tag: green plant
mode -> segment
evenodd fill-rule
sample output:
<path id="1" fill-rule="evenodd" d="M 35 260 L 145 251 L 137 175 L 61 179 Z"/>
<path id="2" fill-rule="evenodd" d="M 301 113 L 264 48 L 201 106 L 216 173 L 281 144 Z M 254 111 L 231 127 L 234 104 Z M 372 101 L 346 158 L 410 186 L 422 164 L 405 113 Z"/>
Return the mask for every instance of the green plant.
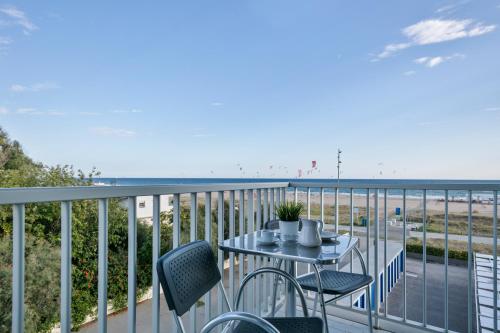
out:
<path id="1" fill-rule="evenodd" d="M 296 202 L 285 202 L 275 207 L 276 213 L 278 217 L 281 221 L 290 221 L 290 222 L 294 221 L 298 221 L 300 216 L 303 211 L 304 207 L 303 203 L 299 202 L 295 203 Z"/>

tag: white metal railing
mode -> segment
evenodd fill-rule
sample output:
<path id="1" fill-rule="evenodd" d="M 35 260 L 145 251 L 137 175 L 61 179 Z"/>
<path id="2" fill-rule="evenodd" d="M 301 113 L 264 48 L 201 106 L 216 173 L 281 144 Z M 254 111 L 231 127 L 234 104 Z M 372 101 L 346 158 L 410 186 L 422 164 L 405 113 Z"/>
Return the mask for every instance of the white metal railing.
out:
<path id="1" fill-rule="evenodd" d="M 448 291 L 449 241 L 448 237 L 449 203 L 449 191 L 467 191 L 467 316 L 468 322 L 466 331 L 471 332 L 474 325 L 472 272 L 473 248 L 472 228 L 473 224 L 472 196 L 474 191 L 487 191 L 492 194 L 494 207 L 492 216 L 494 271 L 494 281 L 497 281 L 496 259 L 497 255 L 498 200 L 499 182 L 477 181 L 350 181 L 310 181 L 237 183 L 149 186 L 103 186 L 48 188 L 22 188 L 0 189 L 0 205 L 12 205 L 13 215 L 13 249 L 12 332 L 23 332 L 24 320 L 24 289 L 25 205 L 29 203 L 48 202 L 61 202 L 61 330 L 69 333 L 71 326 L 71 219 L 72 200 L 98 200 L 98 332 L 107 332 L 107 298 L 108 198 L 127 198 L 128 220 L 128 332 L 136 332 L 136 271 L 137 237 L 136 197 L 141 196 L 153 196 L 153 271 L 152 332 L 159 332 L 160 287 L 156 274 L 155 263 L 160 253 L 160 195 L 173 195 L 173 248 L 181 245 L 181 227 L 180 214 L 182 197 L 189 196 L 190 210 L 190 240 L 198 240 L 197 225 L 198 195 L 205 195 L 205 240 L 211 241 L 212 199 L 217 198 L 217 221 L 229 220 L 229 236 L 258 230 L 263 227 L 262 222 L 275 218 L 274 206 L 285 200 L 287 192 L 293 193 L 293 197 L 287 200 L 299 200 L 299 192 L 306 195 L 307 216 L 311 218 L 311 191 L 317 188 L 320 198 L 320 218 L 325 218 L 325 190 L 335 194 L 333 219 L 335 230 L 339 230 L 339 192 L 347 191 L 349 212 L 349 232 L 354 234 L 354 196 L 356 192 L 366 196 L 366 241 L 365 245 L 367 266 L 369 270 L 372 252 L 377 273 L 379 253 L 383 253 L 384 269 L 384 293 L 385 306 L 380 310 L 379 275 L 375 274 L 374 292 L 376 296 L 374 310 L 375 322 L 378 327 L 396 331 L 423 330 L 449 331 Z M 428 191 L 444 191 L 444 201 L 445 252 L 444 261 L 444 324 L 439 327 L 429 324 L 427 316 L 427 233 L 426 220 Z M 406 262 L 407 228 L 407 201 L 408 191 L 419 190 L 422 194 L 423 247 L 422 254 L 423 301 L 421 322 L 408 319 Z M 388 313 L 387 299 L 387 199 L 389 190 L 401 190 L 403 225 L 402 239 L 403 247 L 403 294 L 402 315 L 398 317 Z M 251 283 L 243 303 L 249 309 L 256 310 L 258 314 L 267 312 L 272 282 L 268 276 L 257 280 L 258 285 Z M 264 259 L 240 255 L 238 259 L 238 281 L 242 281 L 246 272 L 267 265 Z M 220 291 L 217 295 L 217 307 L 213 309 L 210 293 L 205 298 L 204 314 L 205 320 L 224 310 Z M 236 287 L 236 257 L 229 253 L 229 298 L 234 301 Z M 357 310 L 337 304 L 335 314 L 353 320 L 358 320 Z M 196 308 L 194 305 L 189 314 L 190 331 L 197 331 Z M 217 223 L 217 238 L 221 239 L 224 234 L 224 223 Z M 218 263 L 220 270 L 224 269 L 223 253 L 218 251 Z M 229 202 L 229 215 L 224 215 L 224 199 Z M 384 235 L 383 249 L 379 248 L 380 232 Z M 499 294 L 495 291 L 493 304 L 497 304 Z M 383 199 L 383 211 L 380 215 L 380 195 Z M 497 314 L 495 310 L 493 323 L 497 324 Z M 239 221 L 235 221 L 236 209 L 239 214 Z M 383 226 L 380 230 L 381 214 Z M 349 269 L 353 270 L 352 259 Z"/>

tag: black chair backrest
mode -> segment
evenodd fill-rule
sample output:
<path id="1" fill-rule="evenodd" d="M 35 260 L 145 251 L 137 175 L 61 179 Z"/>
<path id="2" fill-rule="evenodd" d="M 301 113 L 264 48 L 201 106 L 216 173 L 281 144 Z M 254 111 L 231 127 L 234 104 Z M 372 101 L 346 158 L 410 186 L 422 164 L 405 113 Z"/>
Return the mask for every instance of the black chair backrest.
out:
<path id="1" fill-rule="evenodd" d="M 207 241 L 195 241 L 177 248 L 165 254 L 158 259 L 156 268 L 159 278 L 169 309 L 174 310 L 178 316 L 182 315 L 205 294 L 215 286 L 220 281 L 221 276 L 216 263 L 213 252 Z"/>

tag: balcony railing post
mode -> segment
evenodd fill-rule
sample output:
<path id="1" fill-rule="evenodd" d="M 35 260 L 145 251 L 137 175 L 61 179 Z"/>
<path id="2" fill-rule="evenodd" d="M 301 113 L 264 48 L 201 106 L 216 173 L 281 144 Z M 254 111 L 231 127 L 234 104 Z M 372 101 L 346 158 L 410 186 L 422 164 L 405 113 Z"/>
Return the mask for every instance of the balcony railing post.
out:
<path id="1" fill-rule="evenodd" d="M 245 233 L 244 227 L 245 223 L 244 207 L 245 207 L 244 203 L 245 197 L 245 191 L 240 189 L 239 194 L 238 210 L 239 218 L 239 236 L 243 236 Z M 245 274 L 244 271 L 244 256 L 243 254 L 239 254 L 239 268 L 238 266 L 239 274 L 239 281 L 238 285 L 241 285 L 242 282 Z M 243 296 L 242 300 L 243 308 L 246 303 L 245 300 L 246 293 L 243 293 L 242 298 Z"/>
<path id="2" fill-rule="evenodd" d="M 335 189 L 335 232 L 338 233 L 339 221 L 339 189 L 337 186 Z"/>
<path id="3" fill-rule="evenodd" d="M 272 187 L 270 190 L 270 219 L 276 219 L 275 210 L 275 201 L 274 190 Z"/>
<path id="4" fill-rule="evenodd" d="M 307 211 L 307 218 L 310 219 L 311 217 L 311 188 L 308 187 L 307 190 L 307 197 L 306 201 Z"/>
<path id="5" fill-rule="evenodd" d="M 63 201 L 61 204 L 61 301 L 60 308 L 61 328 L 61 332 L 71 332 L 71 262 L 72 255 L 71 242 L 71 222 L 72 208 L 71 201 Z"/>
<path id="6" fill-rule="evenodd" d="M 251 234 L 255 231 L 254 210 L 254 197 L 253 190 L 249 189 L 247 192 L 247 234 Z M 248 296 L 249 296 L 247 300 L 250 311 L 253 312 L 255 308 L 255 279 L 249 284 L 248 291 Z M 251 255 L 247 257 L 248 259 L 248 272 L 253 272 L 255 269 L 255 256 Z"/>
<path id="7" fill-rule="evenodd" d="M 448 221 L 448 199 L 449 194 L 447 189 L 445 192 L 445 217 L 444 215 L 445 223 L 445 252 L 444 256 L 445 274 L 445 293 L 444 316 L 444 325 L 445 331 L 448 331 L 448 325 L 449 327 L 448 318 L 448 302 L 449 298 L 448 291 Z"/>
<path id="8" fill-rule="evenodd" d="M 25 287 L 24 285 L 25 243 L 25 204 L 13 204 L 13 272 L 12 295 L 12 333 L 20 333 L 24 332 L 24 291 Z"/>
<path id="9" fill-rule="evenodd" d="M 423 242 L 422 240 L 423 246 L 423 253 L 422 257 L 423 265 L 423 304 L 422 302 L 423 326 L 426 327 L 427 325 L 427 286 L 426 270 L 427 260 L 426 236 L 427 224 L 427 192 L 424 188 L 423 193 Z"/>
<path id="10" fill-rule="evenodd" d="M 153 289 L 152 306 L 152 329 L 153 333 L 158 333 L 160 328 L 159 317 L 160 319 L 160 298 L 159 281 L 156 269 L 156 264 L 160 254 L 160 243 L 161 221 L 161 199 L 160 195 L 153 195 L 153 223 L 152 264 L 152 284 Z"/>
<path id="11" fill-rule="evenodd" d="M 404 272 L 403 277 L 403 321 L 406 322 L 407 318 L 407 275 L 406 271 L 407 267 L 406 248 L 406 235 L 407 223 L 406 200 L 406 189 L 403 189 L 403 245 L 403 263 L 404 261 L 403 268 Z"/>
<path id="12" fill-rule="evenodd" d="M 498 311 L 496 310 L 498 306 L 498 262 L 497 264 L 498 257 L 497 253 L 498 221 L 498 192 L 494 190 L 493 197 L 493 202 L 494 206 L 493 207 L 493 289 L 494 293 L 493 299 L 494 309 L 493 314 L 494 332 L 498 331 Z"/>
<path id="13" fill-rule="evenodd" d="M 263 228 L 262 223 L 262 200 L 261 189 L 257 189 L 256 192 L 256 230 L 259 231 Z M 264 292 L 262 282 L 264 277 L 260 276 L 257 281 L 257 287 L 258 293 L 256 294 L 257 302 L 257 315 L 261 316 L 263 310 L 261 309 Z M 256 269 L 261 269 L 263 262 L 263 257 L 257 257 Z"/>
<path id="14" fill-rule="evenodd" d="M 379 299 L 380 301 L 379 292 L 379 275 L 378 266 L 379 244 L 379 190 L 377 189 L 375 190 L 374 215 L 374 227 L 375 229 L 374 238 L 375 243 L 374 248 L 374 270 L 373 274 L 375 275 L 375 286 L 374 290 L 370 289 L 370 293 L 374 291 L 374 302 L 375 322 L 375 326 L 378 327 L 379 325 Z M 371 298 L 371 294 L 367 296 Z"/>
<path id="15" fill-rule="evenodd" d="M 108 199 L 99 199 L 98 202 L 98 329 L 99 333 L 107 333 L 107 297 L 108 255 Z"/>
<path id="16" fill-rule="evenodd" d="M 211 216 L 211 192 L 206 192 L 205 195 L 205 239 L 210 245 L 212 244 L 211 229 L 211 225 L 212 221 Z M 207 293 L 205 296 L 205 302 L 204 306 L 205 312 L 205 322 L 209 322 L 212 317 L 212 313 L 211 309 L 212 305 L 211 299 L 212 301 L 211 293 Z"/>
<path id="17" fill-rule="evenodd" d="M 384 189 L 384 211 L 383 215 L 384 231 L 384 262 L 383 279 L 382 284 L 383 292 L 384 312 L 384 316 L 387 317 L 388 310 L 388 306 L 387 287 L 388 286 L 387 279 L 388 274 L 387 273 L 387 244 L 388 240 L 387 225 L 388 214 L 387 203 L 387 193 L 388 193 L 387 189 Z M 377 270 L 378 273 L 378 267 Z"/>
<path id="18" fill-rule="evenodd" d="M 219 190 L 217 201 L 218 206 L 217 211 L 217 242 L 220 242 L 224 240 L 224 192 Z M 217 290 L 218 314 L 222 314 L 224 309 L 223 310 L 223 305 L 224 305 L 222 292 L 219 287 Z M 223 277 L 224 275 L 224 253 L 222 250 L 218 250 L 218 267 Z"/>
<path id="19" fill-rule="evenodd" d="M 230 191 L 229 194 L 229 237 L 234 239 L 235 235 L 235 191 Z M 235 288 L 234 279 L 234 269 L 235 267 L 234 252 L 230 252 L 229 255 L 230 266 L 229 269 L 229 300 L 233 306 L 235 298 L 234 292 Z"/>
<path id="20" fill-rule="evenodd" d="M 467 301 L 468 307 L 468 321 L 467 319 L 468 325 L 468 332 L 472 332 L 473 322 L 472 324 L 473 314 L 472 310 L 473 306 L 473 297 L 474 297 L 472 285 L 473 283 L 473 267 L 472 258 L 473 254 L 472 231 L 472 191 L 468 190 L 468 229 L 467 227 L 468 234 L 468 277 L 467 281 L 468 285 L 467 287 L 468 303 Z"/>
<path id="21" fill-rule="evenodd" d="M 322 186 L 320 189 L 320 220 L 324 222 L 324 189 Z"/>
<path id="22" fill-rule="evenodd" d="M 197 207 L 197 193 L 191 193 L 190 196 L 190 242 L 197 240 L 197 225 L 198 221 L 197 216 L 198 212 Z M 191 332 L 197 332 L 197 307 L 195 303 L 191 308 L 189 314 L 189 320 Z"/>
<path id="23" fill-rule="evenodd" d="M 129 197 L 128 200 L 128 312 L 128 333 L 136 333 L 136 270 L 137 248 L 137 230 L 136 197 Z"/>

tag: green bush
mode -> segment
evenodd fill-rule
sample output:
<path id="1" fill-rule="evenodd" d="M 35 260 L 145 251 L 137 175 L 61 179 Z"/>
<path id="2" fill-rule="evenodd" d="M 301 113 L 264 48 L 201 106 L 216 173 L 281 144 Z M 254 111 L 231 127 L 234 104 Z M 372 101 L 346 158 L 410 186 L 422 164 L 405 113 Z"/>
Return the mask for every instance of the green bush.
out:
<path id="1" fill-rule="evenodd" d="M 45 332 L 50 330 L 54 322 L 57 322 L 59 314 L 59 250 L 43 239 L 37 239 L 28 235 L 25 244 L 25 310 L 26 332 Z M 0 286 L 0 303 L 2 310 L 0 313 L 0 332 L 9 332 L 11 327 L 12 287 L 12 241 L 7 237 L 0 238 Z"/>

